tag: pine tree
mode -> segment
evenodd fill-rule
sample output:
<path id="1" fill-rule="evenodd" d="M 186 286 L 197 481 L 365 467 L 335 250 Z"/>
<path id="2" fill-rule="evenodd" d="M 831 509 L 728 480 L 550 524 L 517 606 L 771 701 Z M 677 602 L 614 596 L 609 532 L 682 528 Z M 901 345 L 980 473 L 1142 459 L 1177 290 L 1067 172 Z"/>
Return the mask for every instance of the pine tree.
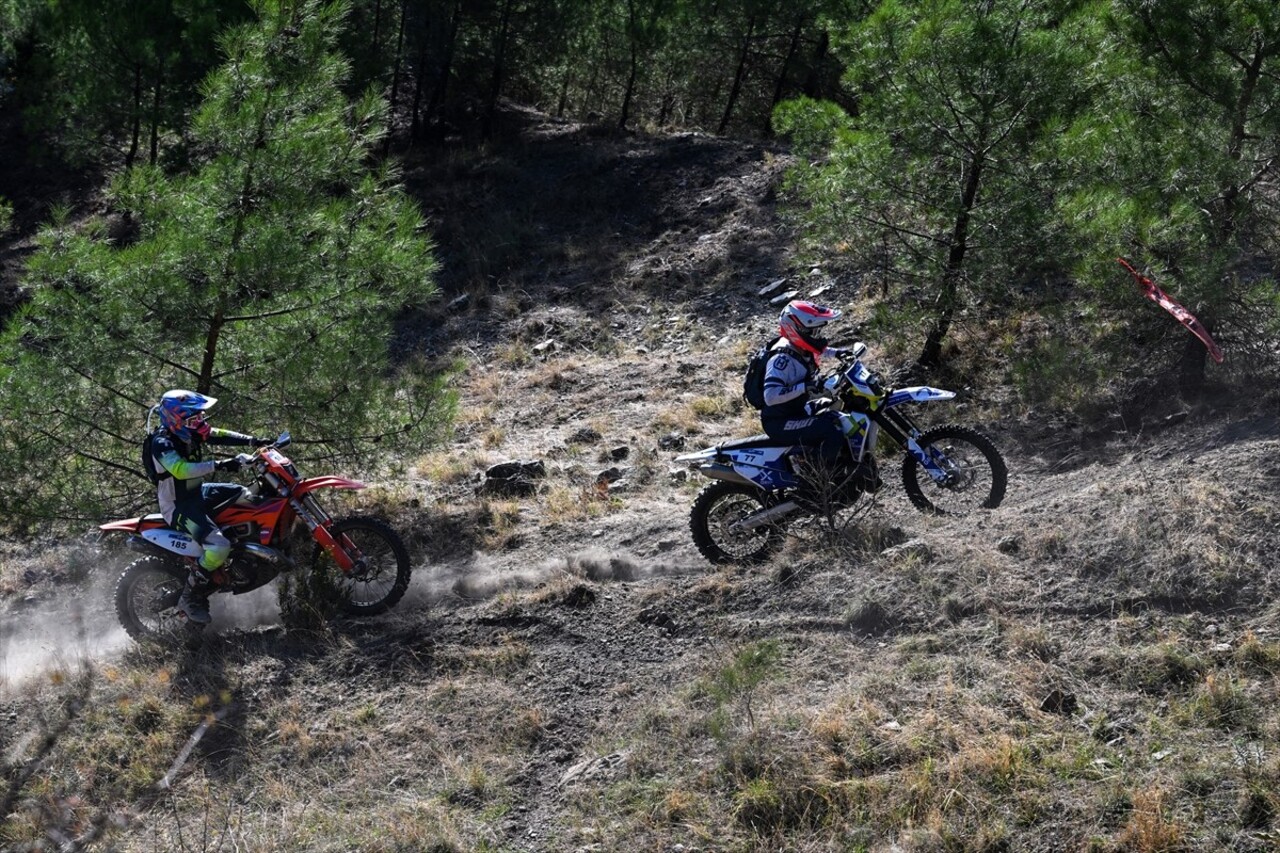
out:
<path id="1" fill-rule="evenodd" d="M 370 165 L 384 130 L 385 105 L 374 93 L 350 102 L 341 91 L 350 67 L 334 49 L 344 6 L 262 0 L 257 23 L 230 31 L 221 42 L 228 60 L 208 78 L 192 132 L 202 159 L 197 169 L 175 176 L 148 165 L 123 173 L 112 187 L 113 218 L 80 223 L 61 217 L 43 233 L 25 283 L 34 295 L 0 338 L 0 512 L 9 518 L 82 518 L 147 505 L 151 488 L 138 474 L 138 447 L 147 410 L 167 388 L 183 387 L 220 397 L 216 423 L 260 434 L 275 428 L 291 428 L 303 457 L 352 460 L 369 457 L 381 438 L 401 453 L 430 439 L 450 410 L 437 375 L 411 364 L 389 365 L 392 317 L 399 308 L 432 295 L 435 264 L 421 214 L 399 188 L 391 167 Z"/>
<path id="2" fill-rule="evenodd" d="M 1132 284 L 1114 264 L 1115 254 L 1130 255 L 1142 263 L 1232 351 L 1270 355 L 1255 333 L 1278 316 L 1275 289 L 1241 274 L 1254 257 L 1276 252 L 1275 217 L 1280 211 L 1269 185 L 1274 179 L 1280 135 L 1280 9 L 1265 0 L 1223 3 L 1210 0 L 1174 0 L 1155 6 L 1135 0 L 1121 0 L 1096 13 L 1098 62 L 1088 66 L 1084 79 L 1097 94 L 1092 108 L 1077 119 L 1061 146 L 1074 165 L 1074 190 L 1064 197 L 1063 214 L 1082 247 L 1082 271 L 1103 301 L 1133 300 Z M 1205 347 L 1177 326 L 1159 317 L 1162 334 L 1149 336 L 1152 342 L 1179 350 L 1177 357 L 1155 346 L 1145 357 L 1165 368 L 1176 365 L 1182 390 L 1194 396 L 1205 382 Z"/>
<path id="3" fill-rule="evenodd" d="M 1039 253 L 1051 203 L 1054 172 L 1041 144 L 1075 103 L 1071 78 L 1079 62 L 1063 19 L 1070 3 L 948 0 L 884 0 L 868 20 L 845 33 L 836 45 L 850 63 L 849 88 L 862 92 L 855 115 L 833 103 L 799 99 L 778 108 L 778 129 L 791 134 L 808 161 L 792 173 L 789 185 L 805 223 L 808 242 L 827 255 L 844 252 L 865 278 L 879 283 L 884 315 L 894 326 L 919 325 L 925 334 L 916 363 L 937 366 L 954 321 L 986 297 L 1001 298 L 1018 271 Z"/>

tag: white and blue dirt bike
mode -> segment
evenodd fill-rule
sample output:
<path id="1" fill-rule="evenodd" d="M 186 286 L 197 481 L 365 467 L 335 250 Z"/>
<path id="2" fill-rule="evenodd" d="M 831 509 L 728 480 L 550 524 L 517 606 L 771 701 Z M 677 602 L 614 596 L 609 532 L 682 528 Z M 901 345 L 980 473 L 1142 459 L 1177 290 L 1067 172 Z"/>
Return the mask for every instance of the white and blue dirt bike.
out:
<path id="1" fill-rule="evenodd" d="M 789 521 L 835 509 L 852 507 L 863 494 L 880 489 L 880 478 L 873 452 L 882 433 L 903 450 L 902 481 L 908 498 L 920 511 L 957 516 L 980 508 L 993 509 L 1001 503 L 1007 487 L 1007 466 L 991 439 L 975 429 L 949 424 L 921 430 L 903 409 L 904 404 L 946 401 L 955 398 L 955 392 L 924 386 L 885 388 L 861 361 L 867 347 L 859 342 L 850 350 L 836 351 L 839 367 L 821 380 L 824 393 L 832 399 L 831 409 L 840 413 L 857 473 L 844 476 L 818 502 L 804 494 L 798 472 L 806 465 L 804 447 L 781 445 L 764 434 L 729 442 L 677 457 L 713 481 L 698 494 L 691 511 L 690 528 L 698 550 L 713 563 L 758 563 L 767 559 L 782 545 Z"/>

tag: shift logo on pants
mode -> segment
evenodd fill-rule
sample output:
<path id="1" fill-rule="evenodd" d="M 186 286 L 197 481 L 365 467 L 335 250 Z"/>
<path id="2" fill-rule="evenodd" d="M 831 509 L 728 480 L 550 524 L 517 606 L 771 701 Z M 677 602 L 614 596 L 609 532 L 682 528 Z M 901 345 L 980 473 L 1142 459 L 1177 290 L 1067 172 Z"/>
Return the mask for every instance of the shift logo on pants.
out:
<path id="1" fill-rule="evenodd" d="M 814 423 L 814 418 L 811 417 L 806 419 L 792 420 L 785 423 L 784 430 L 788 431 L 806 428 Z"/>

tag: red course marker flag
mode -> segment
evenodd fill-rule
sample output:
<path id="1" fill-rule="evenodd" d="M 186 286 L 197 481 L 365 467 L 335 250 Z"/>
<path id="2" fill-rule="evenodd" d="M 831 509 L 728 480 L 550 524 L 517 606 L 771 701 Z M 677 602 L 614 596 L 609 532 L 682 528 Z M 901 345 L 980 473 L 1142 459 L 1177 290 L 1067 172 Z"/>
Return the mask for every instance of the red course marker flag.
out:
<path id="1" fill-rule="evenodd" d="M 1217 363 L 1222 363 L 1224 358 L 1222 351 L 1199 320 L 1179 303 L 1170 297 L 1152 281 L 1138 272 L 1132 265 L 1123 258 L 1116 259 L 1133 277 L 1147 297 L 1167 311 L 1204 343 L 1211 358 Z"/>

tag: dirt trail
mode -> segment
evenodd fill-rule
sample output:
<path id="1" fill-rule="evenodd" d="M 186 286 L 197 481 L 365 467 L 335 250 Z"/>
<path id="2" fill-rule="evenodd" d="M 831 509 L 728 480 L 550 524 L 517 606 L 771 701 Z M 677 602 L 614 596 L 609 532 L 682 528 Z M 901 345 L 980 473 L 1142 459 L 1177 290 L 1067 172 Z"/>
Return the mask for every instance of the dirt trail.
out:
<path id="1" fill-rule="evenodd" d="M 798 676 L 787 684 L 800 710 L 880 702 L 904 719 L 933 712 L 940 692 L 1008 711 L 1018 726 L 1037 717 L 1044 694 L 1059 688 L 1139 741 L 1139 722 L 1161 698 L 1135 691 L 1109 669 L 1120 628 L 1179 639 L 1204 656 L 1246 634 L 1280 642 L 1276 607 L 1280 430 L 1271 414 L 1226 410 L 1091 444 L 1012 417 L 973 424 L 970 413 L 1000 410 L 980 399 L 923 408 L 925 423 L 963 422 L 989 432 L 1009 462 L 1010 484 L 1004 506 L 971 519 L 937 519 L 916 513 L 901 494 L 898 459 L 886 460 L 884 491 L 860 525 L 877 536 L 816 560 L 806 539 L 794 540 L 775 564 L 752 570 L 706 565 L 689 540 L 687 511 L 700 485 L 673 465 L 677 453 L 756 430 L 737 400 L 745 345 L 770 331 L 778 310 L 761 291 L 774 282 L 842 304 L 857 297 L 851 283 L 796 263 L 774 196 L 785 155 L 772 149 L 693 135 L 653 139 L 617 136 L 526 114 L 513 141 L 489 154 L 406 163 L 406 181 L 438 223 L 446 293 L 439 304 L 402 318 L 402 347 L 465 357 L 458 430 L 448 447 L 407 462 L 403 475 L 372 488 L 360 508 L 387 511 L 415 554 L 415 581 L 390 617 L 340 625 L 327 644 L 278 631 L 269 589 L 243 610 L 214 610 L 220 636 L 184 671 L 213 666 L 240 703 L 237 722 L 209 754 L 207 774 L 278 765 L 300 801 L 340 810 L 349 796 L 394 813 L 399 793 L 446 805 L 471 847 L 529 851 L 610 849 L 619 815 L 592 811 L 624 781 L 681 774 L 696 788 L 702 754 L 661 755 L 684 747 L 665 702 L 697 709 L 690 681 L 723 668 L 743 645 L 772 638 L 785 642 Z M 9 657 L 0 656 L 0 680 L 20 681 L 84 646 L 100 661 L 116 659 L 124 645 L 109 608 L 109 583 L 77 589 L 59 573 L 56 555 L 26 558 L 10 548 L 4 559 L 33 559 L 31 581 L 17 584 L 4 605 Z M 309 782 L 271 732 L 254 741 L 282 706 L 318 739 L 374 708 L 376 760 L 349 779 L 345 762 L 328 785 Z M 510 459 L 543 459 L 548 471 L 536 494 L 510 498 L 479 493 L 477 480 L 487 465 Z M 653 804 L 626 836 L 642 849 L 700 849 L 679 820 L 662 822 Z M 144 817 L 137 838 L 168 830 L 168 818 Z M 621 744 L 652 730 L 651 756 Z M 881 553 L 884 543 L 920 541 L 907 556 Z M 1035 841 L 1016 849 L 1054 849 L 1052 833 L 1037 832 Z M 488 787 L 459 782 L 450 775 L 500 779 Z M 270 836 L 246 833 L 245 846 L 270 847 Z M 277 815 L 247 815 L 269 833 Z"/>

